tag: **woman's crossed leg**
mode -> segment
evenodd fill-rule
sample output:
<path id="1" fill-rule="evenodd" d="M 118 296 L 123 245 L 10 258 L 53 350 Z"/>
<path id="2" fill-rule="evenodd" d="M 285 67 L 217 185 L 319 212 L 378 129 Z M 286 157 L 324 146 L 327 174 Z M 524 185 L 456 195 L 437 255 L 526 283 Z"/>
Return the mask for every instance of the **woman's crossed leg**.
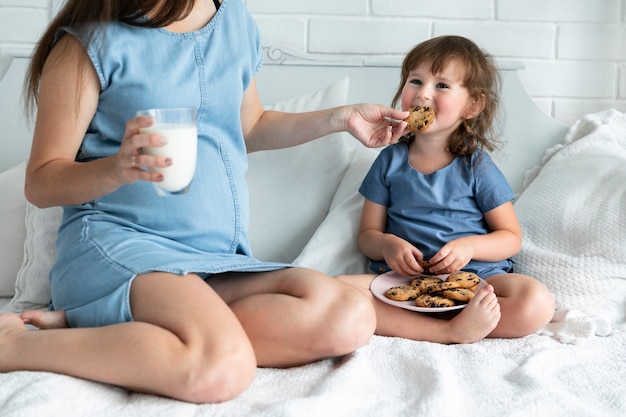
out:
<path id="1" fill-rule="evenodd" d="M 136 391 L 158 394 L 192 402 L 218 402 L 232 398 L 245 389 L 252 381 L 257 363 L 261 366 L 292 366 L 328 357 L 346 354 L 367 343 L 375 328 L 375 314 L 368 300 L 347 284 L 311 270 L 291 268 L 272 272 L 216 275 L 208 279 L 209 286 L 195 275 L 182 276 L 160 273 L 141 275 L 133 281 L 130 299 L 134 322 L 94 328 L 67 329 L 63 312 L 29 311 L 18 317 L 10 314 L 0 316 L 0 371 L 25 370 L 49 371 L 117 385 Z M 26 331 L 23 321 L 32 323 L 46 331 Z"/>

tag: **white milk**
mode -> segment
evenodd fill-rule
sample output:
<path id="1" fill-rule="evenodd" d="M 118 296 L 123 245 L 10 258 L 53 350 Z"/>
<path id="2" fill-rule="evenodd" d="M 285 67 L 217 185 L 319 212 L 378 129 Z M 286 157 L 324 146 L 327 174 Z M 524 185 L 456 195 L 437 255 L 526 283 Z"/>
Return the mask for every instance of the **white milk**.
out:
<path id="1" fill-rule="evenodd" d="M 150 168 L 151 171 L 160 172 L 164 174 L 164 180 L 154 185 L 169 193 L 174 193 L 183 191 L 190 183 L 195 173 L 197 154 L 197 127 L 191 124 L 187 125 L 168 123 L 156 123 L 149 127 L 140 129 L 141 134 L 157 134 L 163 137 L 167 138 L 168 142 L 162 146 L 153 146 L 143 148 L 143 153 L 156 156 L 165 156 L 172 159 L 172 165 L 164 168 Z"/>

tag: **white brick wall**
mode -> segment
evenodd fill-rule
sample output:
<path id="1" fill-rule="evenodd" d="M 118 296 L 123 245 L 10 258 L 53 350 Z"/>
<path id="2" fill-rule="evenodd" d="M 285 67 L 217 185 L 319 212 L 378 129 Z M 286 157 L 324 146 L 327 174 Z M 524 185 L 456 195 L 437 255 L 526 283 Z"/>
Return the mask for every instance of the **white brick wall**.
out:
<path id="1" fill-rule="evenodd" d="M 626 0 L 350 0 L 247 0 L 248 7 L 259 23 L 266 46 L 280 41 L 305 52 L 336 55 L 380 55 L 400 58 L 411 46 L 430 37 L 447 34 L 468 36 L 499 59 L 521 61 L 526 67 L 520 76 L 528 91 L 545 111 L 564 123 L 571 124 L 585 114 L 613 107 L 626 112 Z"/>
<path id="2" fill-rule="evenodd" d="M 382 56 L 400 59 L 407 50 L 415 44 L 430 37 L 445 34 L 460 34 L 471 38 L 499 59 L 521 61 L 527 66 L 520 76 L 528 91 L 543 109 L 566 124 L 570 124 L 587 113 L 613 107 L 626 112 L 626 0 L 338 0 L 246 0 L 248 7 L 257 20 L 266 45 L 281 43 L 305 52 L 332 55 Z M 32 46 L 61 0 L 0 0 L 0 47 Z"/>

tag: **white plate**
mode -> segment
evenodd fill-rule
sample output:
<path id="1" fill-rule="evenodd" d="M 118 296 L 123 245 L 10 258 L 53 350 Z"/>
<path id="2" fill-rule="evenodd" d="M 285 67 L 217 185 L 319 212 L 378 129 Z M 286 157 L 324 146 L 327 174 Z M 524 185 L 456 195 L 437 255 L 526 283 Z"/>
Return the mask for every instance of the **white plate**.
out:
<path id="1" fill-rule="evenodd" d="M 385 292 L 391 287 L 398 286 L 409 285 L 414 276 L 405 276 L 392 271 L 380 275 L 375 278 L 370 285 L 370 289 L 372 293 L 376 298 L 385 303 L 394 306 L 413 311 L 429 313 L 440 312 L 444 312 L 462 309 L 466 306 L 466 304 L 462 304 L 449 307 L 420 307 L 415 305 L 415 301 L 395 301 L 390 299 L 385 296 Z M 435 276 L 445 281 L 449 275 L 449 274 Z M 485 285 L 485 281 L 481 279 L 479 284 L 479 288 L 483 285 Z"/>

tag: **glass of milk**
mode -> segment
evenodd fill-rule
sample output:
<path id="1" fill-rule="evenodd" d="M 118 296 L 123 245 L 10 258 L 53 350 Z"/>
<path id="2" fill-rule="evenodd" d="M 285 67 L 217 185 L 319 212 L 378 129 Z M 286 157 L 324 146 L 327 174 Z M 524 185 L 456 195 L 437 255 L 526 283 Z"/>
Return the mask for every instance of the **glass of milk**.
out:
<path id="1" fill-rule="evenodd" d="M 197 155 L 197 136 L 196 113 L 195 107 L 185 107 L 181 108 L 170 108 L 143 110 L 137 111 L 137 116 L 151 116 L 154 121 L 152 126 L 140 129 L 141 134 L 156 134 L 167 138 L 167 143 L 161 146 L 150 146 L 142 148 L 142 153 L 150 155 L 168 157 L 172 159 L 172 165 L 165 167 L 151 167 L 149 170 L 162 173 L 164 177 L 163 181 L 154 183 L 158 195 L 163 196 L 187 194 L 195 172 Z"/>

